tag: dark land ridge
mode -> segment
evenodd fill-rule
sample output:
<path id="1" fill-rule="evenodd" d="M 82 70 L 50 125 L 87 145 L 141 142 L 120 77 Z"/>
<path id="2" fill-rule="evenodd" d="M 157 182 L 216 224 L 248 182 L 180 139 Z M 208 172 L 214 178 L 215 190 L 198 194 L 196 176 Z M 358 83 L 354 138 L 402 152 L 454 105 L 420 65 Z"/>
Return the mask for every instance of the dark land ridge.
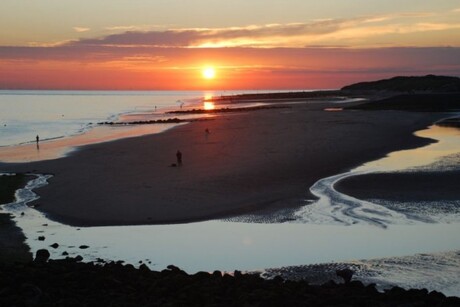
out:
<path id="1" fill-rule="evenodd" d="M 263 93 L 240 94 L 234 95 L 228 95 L 214 96 L 209 100 L 218 103 L 241 102 L 257 100 L 287 100 L 310 99 L 336 99 L 340 98 L 344 94 L 339 90 L 323 90 L 319 91 L 299 91 L 285 92 Z"/>
<path id="2" fill-rule="evenodd" d="M 445 93 L 450 92 L 460 92 L 460 77 L 427 75 L 425 76 L 399 76 L 388 79 L 378 80 L 379 81 L 362 82 L 346 86 L 341 89 L 343 91 L 382 91 L 405 92 L 414 92 L 418 91 L 429 92 L 441 92 Z"/>
<path id="3" fill-rule="evenodd" d="M 280 276 L 270 280 L 264 279 L 255 274 L 243 274 L 237 270 L 231 275 L 216 271 L 212 273 L 201 272 L 191 275 L 172 265 L 162 271 L 151 271 L 144 263 L 137 269 L 131 265 L 118 262 L 102 263 L 81 263 L 81 257 L 72 258 L 46 261 L 46 257 L 26 264 L 0 265 L 0 306 L 7 306 L 460 306 L 460 298 L 448 297 L 437 291 L 430 292 L 426 289 L 410 290 L 395 287 L 382 293 L 377 291 L 374 285 L 365 286 L 359 281 L 341 283 L 329 282 L 321 286 L 311 285 L 306 280 L 296 281 L 283 280 Z"/>
<path id="4" fill-rule="evenodd" d="M 460 78 L 451 76 L 445 76 L 428 75 L 424 76 L 399 76 L 388 79 L 373 81 L 356 83 L 344 87 L 339 90 L 299 91 L 266 93 L 258 93 L 214 96 L 210 100 L 217 103 L 242 102 L 258 100 L 288 100 L 311 99 L 344 99 L 344 97 L 366 97 L 373 96 L 378 92 L 383 92 L 392 93 L 395 95 L 405 93 L 415 94 L 444 93 L 460 93 Z"/>

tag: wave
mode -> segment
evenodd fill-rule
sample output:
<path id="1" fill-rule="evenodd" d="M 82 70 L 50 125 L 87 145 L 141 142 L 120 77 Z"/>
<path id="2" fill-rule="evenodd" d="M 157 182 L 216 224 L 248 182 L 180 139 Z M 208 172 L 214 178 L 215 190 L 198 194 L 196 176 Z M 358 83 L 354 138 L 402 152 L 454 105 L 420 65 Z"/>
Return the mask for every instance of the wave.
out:
<path id="1" fill-rule="evenodd" d="M 52 175 L 34 174 L 27 174 L 36 177 L 33 179 L 28 181 L 25 187 L 20 189 L 16 190 L 15 195 L 15 201 L 11 203 L 4 205 L 5 209 L 10 213 L 16 214 L 21 211 L 28 208 L 27 204 L 40 198 L 33 190 L 44 186 L 48 184 L 48 179 L 52 177 Z M 7 176 L 14 176 L 14 173 L 5 173 L 0 175 L 2 176 L 6 175 Z"/>

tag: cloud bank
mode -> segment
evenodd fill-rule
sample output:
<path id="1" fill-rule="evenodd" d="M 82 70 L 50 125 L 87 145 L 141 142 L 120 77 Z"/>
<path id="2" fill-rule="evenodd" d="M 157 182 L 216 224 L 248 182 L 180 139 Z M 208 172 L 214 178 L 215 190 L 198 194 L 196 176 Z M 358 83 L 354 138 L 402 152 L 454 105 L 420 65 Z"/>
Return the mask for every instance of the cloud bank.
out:
<path id="1" fill-rule="evenodd" d="M 195 28 L 162 30 L 158 27 L 134 25 L 107 27 L 106 31 L 122 31 L 114 34 L 38 46 L 0 46 L 0 88 L 118 89 L 174 89 L 303 88 L 336 88 L 356 81 L 371 80 L 398 75 L 420 75 L 427 74 L 460 75 L 460 24 L 457 12 L 452 11 L 441 19 L 438 13 L 422 12 L 380 15 L 341 19 L 325 19 L 299 23 L 255 25 L 225 28 Z M 208 64 L 219 70 L 219 79 L 205 83 L 200 78 L 200 69 Z M 81 33 L 92 30 L 84 27 L 74 27 L 74 31 Z"/>

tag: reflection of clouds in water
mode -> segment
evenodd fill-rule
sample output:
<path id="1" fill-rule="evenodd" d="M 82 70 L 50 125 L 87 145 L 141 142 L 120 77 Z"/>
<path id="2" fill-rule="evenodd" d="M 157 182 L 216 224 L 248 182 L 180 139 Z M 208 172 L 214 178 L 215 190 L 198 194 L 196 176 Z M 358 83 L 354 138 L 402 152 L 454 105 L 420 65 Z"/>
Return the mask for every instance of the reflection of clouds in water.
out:
<path id="1" fill-rule="evenodd" d="M 418 148 L 393 152 L 381 159 L 367 163 L 354 169 L 353 171 L 380 171 L 387 172 L 405 170 L 428 165 L 435 163 L 447 156 L 458 154 L 460 150 L 460 129 L 433 125 L 426 129 L 415 132 L 415 135 L 424 138 L 429 138 L 437 141 L 433 143 Z"/>
<path id="2" fill-rule="evenodd" d="M 460 170 L 460 153 L 456 153 L 456 154 L 449 155 L 444 157 L 440 160 L 436 161 L 431 164 L 419 167 L 413 169 L 411 170 L 419 172 L 426 171 L 455 171 Z"/>

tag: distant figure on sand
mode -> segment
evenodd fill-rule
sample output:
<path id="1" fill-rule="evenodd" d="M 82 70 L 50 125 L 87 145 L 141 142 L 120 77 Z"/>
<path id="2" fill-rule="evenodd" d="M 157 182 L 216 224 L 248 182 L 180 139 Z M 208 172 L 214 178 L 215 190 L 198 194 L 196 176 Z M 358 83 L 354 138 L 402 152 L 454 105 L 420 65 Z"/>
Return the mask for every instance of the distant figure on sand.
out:
<path id="1" fill-rule="evenodd" d="M 176 154 L 177 162 L 178 166 L 181 166 L 182 164 L 182 153 L 178 150 Z"/>
<path id="2" fill-rule="evenodd" d="M 209 129 L 207 127 L 205 130 L 205 139 L 207 140 L 210 133 Z"/>
<path id="3" fill-rule="evenodd" d="M 38 151 L 39 148 L 39 135 L 36 135 L 36 145 Z"/>

